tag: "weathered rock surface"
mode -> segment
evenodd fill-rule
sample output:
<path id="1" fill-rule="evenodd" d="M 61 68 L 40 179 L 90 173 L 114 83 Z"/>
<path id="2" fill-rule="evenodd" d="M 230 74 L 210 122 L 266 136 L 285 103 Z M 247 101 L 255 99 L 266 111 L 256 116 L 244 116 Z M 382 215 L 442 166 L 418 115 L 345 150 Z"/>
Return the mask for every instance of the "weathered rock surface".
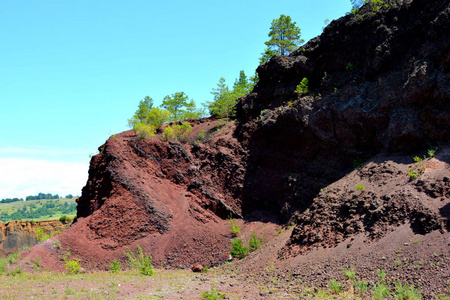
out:
<path id="1" fill-rule="evenodd" d="M 41 227 L 45 234 L 51 235 L 63 231 L 69 227 L 70 223 L 64 223 L 58 220 L 53 221 L 40 221 L 36 222 L 24 221 L 13 221 L 6 223 L 0 222 L 0 257 L 2 257 L 22 249 L 27 246 L 30 247 L 36 245 L 38 242 L 36 232 L 36 228 Z"/>
<path id="2" fill-rule="evenodd" d="M 350 233 L 369 230 L 368 226 L 377 226 L 378 212 L 372 215 L 365 209 L 374 201 L 386 204 L 392 209 L 386 216 L 394 226 L 410 220 L 410 214 L 418 214 L 416 227 L 425 227 L 424 231 L 441 228 L 435 212 L 428 214 L 427 209 L 419 209 L 408 193 L 396 191 L 392 197 L 387 194 L 383 199 L 375 199 L 368 191 L 362 195 L 348 194 L 348 190 L 329 190 L 329 194 L 318 192 L 352 171 L 354 162 L 363 161 L 382 152 L 410 153 L 411 160 L 402 162 L 407 165 L 422 150 L 448 144 L 450 135 L 450 60 L 449 1 L 406 1 L 386 11 L 370 14 L 365 6 L 361 11 L 364 17 L 348 16 L 332 22 L 320 37 L 315 38 L 288 57 L 273 57 L 270 62 L 259 67 L 258 72 L 260 80 L 253 92 L 241 99 L 238 106 L 238 113 L 242 120 L 238 130 L 241 140 L 249 152 L 245 186 L 252 186 L 244 191 L 244 197 L 259 206 L 271 205 L 273 210 L 287 212 L 286 218 L 295 213 L 298 225 L 289 246 L 300 244 L 336 245 L 325 236 L 346 230 Z M 348 221 L 345 207 L 349 210 L 365 216 L 369 221 L 352 224 L 341 223 L 345 228 L 330 227 L 330 222 Z M 294 93 L 296 86 L 304 77 L 309 78 L 310 92 L 305 97 Z M 366 175 L 373 178 L 383 175 L 381 169 Z M 321 206 L 334 201 L 338 207 L 331 209 L 330 205 Z M 317 223 L 310 230 L 305 229 L 310 222 Z M 449 199 L 444 198 L 443 207 Z M 394 168 L 388 172 L 399 172 Z"/>

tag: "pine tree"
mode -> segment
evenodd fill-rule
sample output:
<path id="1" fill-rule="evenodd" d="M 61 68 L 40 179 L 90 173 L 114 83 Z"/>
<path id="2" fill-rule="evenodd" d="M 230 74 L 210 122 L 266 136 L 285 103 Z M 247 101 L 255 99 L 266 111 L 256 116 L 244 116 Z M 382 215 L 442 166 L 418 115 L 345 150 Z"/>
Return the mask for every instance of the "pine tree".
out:
<path id="1" fill-rule="evenodd" d="M 261 63 L 267 62 L 272 56 L 277 55 L 287 55 L 297 49 L 300 44 L 304 42 L 301 38 L 301 29 L 296 26 L 296 22 L 292 22 L 291 17 L 282 14 L 279 18 L 272 21 L 269 33 L 270 40 L 265 42 L 265 44 L 267 47 L 263 53 L 260 59 Z"/>
<path id="2" fill-rule="evenodd" d="M 187 95 L 183 92 L 178 92 L 168 96 L 164 97 L 161 107 L 162 107 L 171 113 L 171 121 L 177 121 L 195 118 L 199 118 L 202 114 L 196 108 L 194 100 L 189 99 Z"/>

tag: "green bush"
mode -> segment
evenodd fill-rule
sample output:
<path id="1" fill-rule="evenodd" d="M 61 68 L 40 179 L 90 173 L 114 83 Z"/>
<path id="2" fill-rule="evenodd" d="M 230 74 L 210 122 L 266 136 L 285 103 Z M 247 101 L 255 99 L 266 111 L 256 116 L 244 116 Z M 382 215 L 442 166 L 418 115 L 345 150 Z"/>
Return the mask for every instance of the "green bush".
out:
<path id="1" fill-rule="evenodd" d="M 137 255 L 130 251 L 128 252 L 124 252 L 124 254 L 128 257 L 129 261 L 129 265 L 132 269 L 136 269 L 140 271 L 141 274 L 148 276 L 154 275 L 155 271 L 152 265 L 152 257 L 149 255 L 144 255 L 141 245 L 137 245 Z"/>
<path id="2" fill-rule="evenodd" d="M 365 190 L 365 186 L 359 183 L 356 185 L 356 189 L 359 191 L 364 191 Z"/>
<path id="3" fill-rule="evenodd" d="M 356 277 L 356 272 L 350 269 L 345 269 L 344 272 L 345 277 L 350 280 L 354 280 Z"/>
<path id="4" fill-rule="evenodd" d="M 110 270 L 112 273 L 116 273 L 120 271 L 121 270 L 121 266 L 120 262 L 116 259 L 111 263 L 110 268 Z"/>
<path id="5" fill-rule="evenodd" d="M 211 300 L 221 299 L 225 299 L 225 294 L 218 291 L 218 289 L 211 288 L 210 292 L 206 292 L 202 293 L 202 299 Z"/>
<path id="6" fill-rule="evenodd" d="M 180 124 L 169 126 L 166 127 L 163 133 L 163 140 L 167 141 L 174 140 L 181 140 L 187 138 L 188 134 L 188 133 L 192 131 L 192 127 L 189 122 L 182 122 L 184 123 Z"/>
<path id="7" fill-rule="evenodd" d="M 173 127 L 172 126 L 168 126 L 164 129 L 163 136 L 163 140 L 167 141 L 174 140 L 175 138 L 175 131 Z"/>
<path id="8" fill-rule="evenodd" d="M 5 273 L 7 265 L 8 265 L 8 261 L 6 257 L 2 257 L 4 258 L 0 258 L 0 274 L 1 274 Z"/>
<path id="9" fill-rule="evenodd" d="M 428 149 L 428 150 L 427 152 L 430 158 L 434 158 L 437 150 L 436 148 L 434 149 Z"/>
<path id="10" fill-rule="evenodd" d="M 230 215 L 228 219 L 230 229 L 233 235 L 233 236 L 237 236 L 240 232 L 241 229 L 238 223 L 233 219 L 232 215 Z"/>
<path id="11" fill-rule="evenodd" d="M 69 260 L 65 261 L 65 267 L 69 274 L 77 274 L 81 266 L 79 262 L 79 260 Z"/>
<path id="12" fill-rule="evenodd" d="M 73 220 L 72 219 L 72 218 L 69 217 L 65 215 L 61 216 L 59 220 L 63 223 L 67 223 Z"/>
<path id="13" fill-rule="evenodd" d="M 295 92 L 295 93 L 302 94 L 307 94 L 309 91 L 309 82 L 307 78 L 306 77 L 301 80 L 301 81 L 297 86 Z"/>
<path id="14" fill-rule="evenodd" d="M 8 255 L 8 262 L 9 264 L 13 264 L 22 258 L 21 257 L 21 256 L 19 251 L 15 251 L 17 252 L 14 252 Z"/>
<path id="15" fill-rule="evenodd" d="M 259 238 L 254 234 L 256 233 L 252 233 L 252 235 L 249 241 L 250 251 L 254 251 L 261 247 L 261 245 L 264 241 L 264 239 L 263 237 Z"/>
<path id="16" fill-rule="evenodd" d="M 418 178 L 419 176 L 419 174 L 414 170 L 410 168 L 409 167 L 408 173 L 410 180 L 414 180 Z"/>
<path id="17" fill-rule="evenodd" d="M 238 258 L 241 259 L 245 257 L 249 254 L 249 248 L 244 246 L 242 240 L 236 238 L 231 241 L 231 249 L 230 253 L 232 257 Z"/>
<path id="18" fill-rule="evenodd" d="M 157 128 L 151 125 L 149 125 L 139 122 L 137 122 L 133 127 L 133 129 L 139 138 L 144 140 L 149 137 L 153 137 L 155 135 Z"/>

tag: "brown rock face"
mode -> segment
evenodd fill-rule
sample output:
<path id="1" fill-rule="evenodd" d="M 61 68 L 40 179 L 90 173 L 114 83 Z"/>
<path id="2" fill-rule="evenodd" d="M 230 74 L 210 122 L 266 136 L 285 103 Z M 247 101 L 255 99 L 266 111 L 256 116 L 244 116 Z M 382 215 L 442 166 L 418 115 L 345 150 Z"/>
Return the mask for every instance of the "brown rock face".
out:
<path id="1" fill-rule="evenodd" d="M 66 229 L 71 225 L 68 223 L 64 223 L 54 220 L 56 221 L 43 221 L 39 222 L 19 221 L 14 221 L 6 223 L 0 223 L 0 257 L 5 256 L 14 252 L 22 249 L 27 246 L 30 247 L 35 245 L 38 243 L 36 233 L 36 229 L 41 226 L 45 233 L 49 235 L 64 231 Z"/>
<path id="2" fill-rule="evenodd" d="M 88 181 L 78 201 L 78 221 L 59 237 L 63 249 L 70 247 L 72 255 L 80 257 L 85 268 L 108 267 L 115 257 L 125 262 L 124 251 L 134 250 L 137 244 L 153 256 L 156 265 L 189 267 L 196 263 L 207 266 L 228 260 L 231 234 L 226 219 L 230 215 L 244 219 L 280 223 L 295 221 L 297 225 L 290 239 L 279 255 L 285 257 L 306 253 L 316 246 L 333 247 L 352 235 L 366 233 L 368 239 L 375 240 L 403 224 L 408 223 L 419 233 L 448 230 L 449 208 L 448 180 L 450 176 L 448 148 L 450 132 L 450 58 L 449 1 L 413 0 L 373 13 L 361 8 L 362 17 L 348 16 L 332 22 L 323 33 L 289 56 L 277 56 L 257 69 L 260 81 L 252 92 L 238 101 L 238 121 L 224 124 L 212 118 L 192 121 L 193 130 L 185 143 L 160 141 L 160 134 L 151 140 L 139 140 L 131 130 L 117 135 L 99 148 L 100 153 L 92 158 Z M 426 169 L 418 180 L 410 180 L 408 174 L 414 155 L 423 155 L 429 147 L 439 147 L 436 158 L 425 160 Z M 309 93 L 305 96 L 294 93 L 297 85 L 305 76 L 309 79 Z M 56 262 L 62 254 L 49 243 L 43 243 L 37 251 L 53 253 Z M 196 143 L 200 130 L 207 133 L 207 139 Z M 354 171 L 353 162 L 370 161 Z M 355 188 L 358 183 L 365 186 L 365 190 Z"/>
<path id="3" fill-rule="evenodd" d="M 100 153 L 92 158 L 88 181 L 82 192 L 82 196 L 78 200 L 78 212 L 77 221 L 68 232 L 58 237 L 63 247 L 70 247 L 72 253 L 82 258 L 84 265 L 94 262 L 107 269 L 114 258 L 125 259 L 123 252 L 136 250 L 135 245 L 141 245 L 145 252 L 149 252 L 157 265 L 180 267 L 189 267 L 194 263 L 205 265 L 216 264 L 228 258 L 230 232 L 226 218 L 232 215 L 236 217 L 242 215 L 241 193 L 245 170 L 243 166 L 246 154 L 238 141 L 232 136 L 235 126 L 232 122 L 227 124 L 211 119 L 192 121 L 193 131 L 188 139 L 194 141 L 202 129 L 206 134 L 209 141 L 196 143 L 160 142 L 160 135 L 154 140 L 138 140 L 132 131 L 121 133 L 110 139 L 100 148 Z"/>

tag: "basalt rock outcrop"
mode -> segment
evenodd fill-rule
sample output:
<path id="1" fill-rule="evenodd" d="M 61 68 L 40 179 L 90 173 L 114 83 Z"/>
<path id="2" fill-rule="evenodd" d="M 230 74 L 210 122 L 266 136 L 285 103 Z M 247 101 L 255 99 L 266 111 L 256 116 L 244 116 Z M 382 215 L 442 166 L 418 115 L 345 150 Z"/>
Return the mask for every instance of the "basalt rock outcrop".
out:
<path id="1" fill-rule="evenodd" d="M 383 195 L 374 196 L 367 192 L 360 196 L 340 187 L 327 193 L 319 192 L 347 174 L 358 164 L 382 152 L 409 154 L 409 160 L 401 159 L 405 166 L 411 162 L 414 155 L 427 148 L 436 148 L 448 144 L 450 135 L 450 64 L 449 1 L 418 1 L 414 0 L 393 5 L 378 12 L 370 11 L 369 6 L 364 6 L 357 15 L 351 15 L 332 22 L 319 37 L 312 40 L 290 55 L 275 57 L 258 68 L 259 82 L 253 92 L 241 99 L 238 106 L 238 114 L 242 121 L 237 131 L 248 151 L 246 184 L 252 187 L 244 191 L 244 197 L 262 205 L 268 202 L 279 211 L 286 212 L 288 217 L 295 213 L 294 221 L 298 224 L 288 245 L 281 253 L 286 256 L 290 248 L 300 248 L 290 254 L 302 253 L 312 245 L 331 246 L 349 235 L 358 232 L 371 232 L 372 237 L 382 233 L 374 228 L 381 226 L 386 233 L 391 222 L 394 227 L 408 221 L 423 232 L 444 228 L 449 215 L 442 216 L 439 209 L 427 210 L 407 193 L 393 189 Z M 296 87 L 305 76 L 309 81 L 309 92 L 306 96 L 295 93 Z M 408 170 L 392 167 L 387 171 L 394 181 L 402 174 L 408 180 Z M 382 169 L 376 172 L 364 169 L 370 179 L 382 175 Z M 444 197 L 441 206 L 448 205 L 448 197 Z M 448 164 L 450 158 L 444 155 L 440 158 Z M 444 174 L 435 180 L 446 182 Z M 369 209 L 371 201 L 380 202 Z M 380 218 L 388 218 L 383 222 L 379 223 Z M 335 234 L 343 236 L 335 240 Z M 350 220 L 357 215 L 355 223 Z"/>
<path id="2" fill-rule="evenodd" d="M 153 256 L 155 264 L 170 267 L 189 267 L 197 263 L 208 266 L 228 260 L 231 235 L 226 218 L 231 217 L 283 224 L 291 220 L 297 224 L 288 243 L 279 253 L 280 258 L 305 253 L 314 247 L 332 247 L 354 234 L 367 233 L 368 240 L 376 240 L 403 223 L 409 223 L 419 233 L 448 230 L 449 201 L 450 73 L 449 1 L 415 0 L 402 2 L 374 13 L 367 5 L 356 15 L 350 15 L 332 22 L 320 36 L 310 41 L 289 56 L 277 56 L 258 68 L 259 81 L 252 92 L 239 100 L 236 121 L 227 123 L 213 118 L 189 121 L 194 128 L 184 142 L 162 142 L 160 135 L 148 140 L 141 140 L 130 130 L 110 138 L 92 159 L 87 183 L 78 202 L 77 221 L 63 234 L 58 237 L 63 247 L 69 246 L 73 255 L 80 258 L 83 266 L 107 268 L 113 259 L 125 260 L 123 252 L 140 245 Z M 428 149 L 437 149 L 436 157 L 423 160 L 424 167 L 413 163 L 412 156 L 425 154 Z M 309 93 L 302 95 L 293 92 L 304 77 L 309 79 Z M 54 254 L 56 260 L 64 254 L 49 242 L 38 247 Z M 412 180 L 409 176 L 410 167 L 420 173 L 419 179 Z M 206 137 L 198 140 L 202 129 Z M 365 189 L 356 189 L 358 183 Z"/>

